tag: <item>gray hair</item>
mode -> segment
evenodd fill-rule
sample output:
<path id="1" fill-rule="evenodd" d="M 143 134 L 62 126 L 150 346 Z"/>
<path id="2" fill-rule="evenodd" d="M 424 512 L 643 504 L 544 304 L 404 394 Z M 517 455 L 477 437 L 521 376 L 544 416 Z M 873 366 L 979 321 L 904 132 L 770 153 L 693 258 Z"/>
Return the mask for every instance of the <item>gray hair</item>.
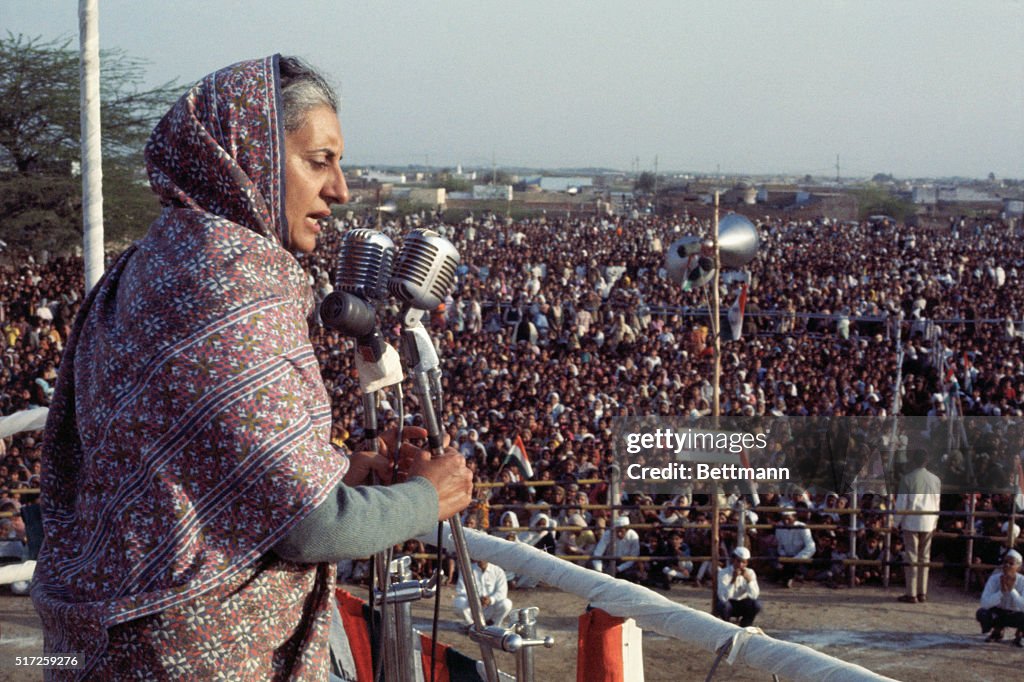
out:
<path id="1" fill-rule="evenodd" d="M 286 132 L 294 132 L 303 126 L 308 112 L 319 106 L 329 106 L 334 112 L 338 112 L 338 97 L 323 75 L 304 61 L 296 57 L 282 56 L 280 60 L 280 79 L 284 127 Z"/>

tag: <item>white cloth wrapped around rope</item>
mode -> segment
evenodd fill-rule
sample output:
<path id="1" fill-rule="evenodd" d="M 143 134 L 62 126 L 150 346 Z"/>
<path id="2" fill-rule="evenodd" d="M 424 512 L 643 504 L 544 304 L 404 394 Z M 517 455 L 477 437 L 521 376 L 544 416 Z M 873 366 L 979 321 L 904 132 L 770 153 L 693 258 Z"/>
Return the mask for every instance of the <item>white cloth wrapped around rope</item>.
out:
<path id="1" fill-rule="evenodd" d="M 42 430 L 45 426 L 48 413 L 48 407 L 39 407 L 21 411 L 8 416 L 0 417 L 0 437 L 6 437 L 20 432 Z"/>
<path id="2" fill-rule="evenodd" d="M 19 563 L 11 564 L 0 566 L 0 585 L 8 585 L 20 582 L 27 582 L 32 580 L 36 563 L 33 559 Z"/>
<path id="3" fill-rule="evenodd" d="M 805 646 L 773 639 L 754 628 L 741 628 L 710 615 L 676 603 L 646 588 L 593 571 L 554 557 L 522 543 L 514 543 L 466 528 L 466 542 L 472 558 L 486 560 L 518 574 L 526 574 L 551 586 L 584 598 L 593 606 L 615 616 L 635 619 L 639 627 L 695 644 L 715 653 L 732 641 L 729 662 L 738 661 L 754 668 L 774 673 L 784 678 L 812 682 L 858 682 L 892 680 L 861 667 L 821 653 Z M 446 549 L 455 551 L 446 524 L 444 536 Z M 419 538 L 426 543 L 436 543 L 436 536 Z"/>

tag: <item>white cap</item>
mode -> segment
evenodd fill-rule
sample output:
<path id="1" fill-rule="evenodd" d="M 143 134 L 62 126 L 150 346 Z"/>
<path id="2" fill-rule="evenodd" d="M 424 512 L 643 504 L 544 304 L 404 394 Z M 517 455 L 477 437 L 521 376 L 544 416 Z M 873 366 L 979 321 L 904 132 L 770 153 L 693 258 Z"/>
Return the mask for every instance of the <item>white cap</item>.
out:
<path id="1" fill-rule="evenodd" d="M 629 526 L 630 522 L 628 516 L 618 516 L 614 522 L 615 527 L 624 527 Z"/>
<path id="2" fill-rule="evenodd" d="M 1017 550 L 1011 549 L 1005 554 L 1004 559 L 1009 558 L 1013 560 L 1016 564 L 1020 565 L 1022 562 L 1022 556 Z"/>
<path id="3" fill-rule="evenodd" d="M 741 560 L 749 560 L 751 555 L 749 550 L 745 547 L 737 547 L 733 552 L 733 556 Z"/>

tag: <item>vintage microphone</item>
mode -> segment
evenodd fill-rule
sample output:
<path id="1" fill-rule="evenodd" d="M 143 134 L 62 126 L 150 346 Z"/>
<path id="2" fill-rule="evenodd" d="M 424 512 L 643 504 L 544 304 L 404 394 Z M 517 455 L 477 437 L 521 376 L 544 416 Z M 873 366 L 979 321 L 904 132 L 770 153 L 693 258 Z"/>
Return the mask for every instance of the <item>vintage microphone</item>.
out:
<path id="1" fill-rule="evenodd" d="M 442 400 L 440 363 L 436 348 L 421 320 L 425 313 L 438 307 L 453 289 L 460 256 L 455 247 L 433 230 L 419 229 L 411 232 L 405 239 L 398 255 L 388 288 L 391 294 L 403 302 L 402 321 L 402 351 L 417 393 L 422 404 L 422 415 L 428 434 L 428 445 L 434 458 L 443 456 L 443 436 L 438 417 Z M 474 624 L 469 636 L 479 643 L 488 682 L 498 682 L 498 674 L 491 641 L 485 638 L 486 625 L 460 517 L 456 514 L 449 520 L 459 570 L 462 575 Z"/>
<path id="2" fill-rule="evenodd" d="M 386 297 L 386 286 L 391 276 L 396 249 L 391 239 L 378 231 L 358 229 L 347 232 L 340 247 L 335 276 L 336 289 L 323 300 L 320 307 L 320 317 L 324 325 L 355 339 L 357 352 L 355 358 L 362 394 L 364 438 L 375 455 L 379 450 L 377 438 L 379 434 L 376 400 L 377 393 L 388 386 L 400 384 L 403 378 L 400 359 L 395 349 L 386 343 L 379 330 L 373 305 Z M 381 639 L 382 653 L 378 658 L 388 680 L 401 680 L 405 663 L 400 657 L 400 650 L 407 648 L 398 645 L 395 620 L 388 617 L 387 607 L 390 576 L 391 552 L 386 550 L 375 555 L 373 564 L 382 599 Z M 372 609 L 374 601 L 373 585 L 370 587 L 370 603 Z"/>
<path id="3" fill-rule="evenodd" d="M 363 396 L 364 418 L 364 434 L 375 453 L 378 430 L 375 393 L 385 387 L 400 383 L 403 377 L 397 352 L 385 342 L 378 328 L 373 304 L 385 298 L 397 250 L 389 237 L 375 230 L 358 229 L 347 232 L 341 246 L 335 274 L 336 289 L 323 300 L 320 309 L 321 319 L 326 326 L 356 339 L 357 354 L 355 360 Z"/>

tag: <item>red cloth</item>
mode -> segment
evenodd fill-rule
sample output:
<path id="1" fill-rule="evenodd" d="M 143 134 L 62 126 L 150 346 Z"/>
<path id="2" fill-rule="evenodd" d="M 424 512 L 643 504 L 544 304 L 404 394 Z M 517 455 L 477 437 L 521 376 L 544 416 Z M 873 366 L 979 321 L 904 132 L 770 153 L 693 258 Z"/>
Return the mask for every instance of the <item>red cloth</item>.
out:
<path id="1" fill-rule="evenodd" d="M 436 652 L 434 678 L 434 682 L 450 682 L 450 677 L 447 662 L 447 653 L 449 646 L 438 641 L 436 648 Z M 425 634 L 420 634 L 421 644 L 422 666 L 424 673 L 424 678 L 425 682 L 430 682 L 431 678 L 430 664 L 431 656 L 431 638 Z"/>
<path id="2" fill-rule="evenodd" d="M 365 602 L 340 588 L 335 591 L 343 624 L 356 667 L 357 676 L 359 680 L 373 680 L 373 668 L 372 647 L 368 625 L 364 613 Z"/>
<path id="3" fill-rule="evenodd" d="M 612 616 L 600 609 L 593 609 L 579 617 L 577 656 L 577 682 L 624 682 L 622 626 L 626 619 Z"/>

